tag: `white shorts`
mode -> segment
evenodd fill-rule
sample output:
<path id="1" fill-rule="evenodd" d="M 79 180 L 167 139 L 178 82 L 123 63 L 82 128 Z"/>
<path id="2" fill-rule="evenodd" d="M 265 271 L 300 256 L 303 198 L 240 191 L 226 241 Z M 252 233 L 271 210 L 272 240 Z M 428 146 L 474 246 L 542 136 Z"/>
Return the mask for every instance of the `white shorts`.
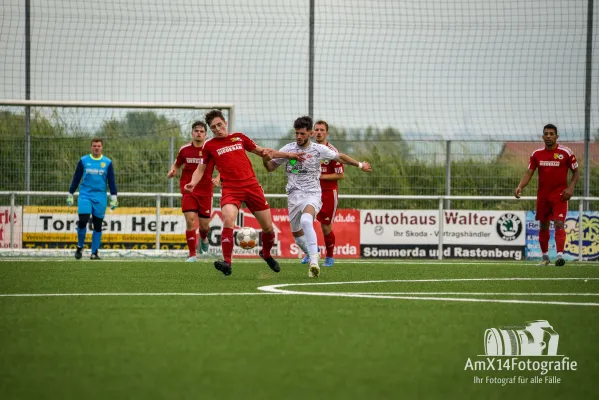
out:
<path id="1" fill-rule="evenodd" d="M 288 195 L 288 213 L 292 232 L 297 232 L 302 229 L 301 222 L 301 217 L 305 208 L 309 205 L 313 206 L 315 212 L 315 216 L 318 214 L 322 206 L 322 201 L 321 194 L 313 194 L 302 192 L 295 192 Z"/>

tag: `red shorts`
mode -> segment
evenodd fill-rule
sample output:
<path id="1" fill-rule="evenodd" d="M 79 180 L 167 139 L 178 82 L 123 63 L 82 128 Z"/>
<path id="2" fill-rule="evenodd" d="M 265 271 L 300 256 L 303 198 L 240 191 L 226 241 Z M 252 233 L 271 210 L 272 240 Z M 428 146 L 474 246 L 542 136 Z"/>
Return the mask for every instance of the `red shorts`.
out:
<path id="1" fill-rule="evenodd" d="M 252 213 L 269 209 L 270 207 L 265 197 L 262 187 L 259 185 L 254 185 L 252 186 L 237 188 L 223 188 L 220 204 L 221 204 L 221 208 L 228 204 L 234 204 L 240 210 L 242 201 Z"/>
<path id="2" fill-rule="evenodd" d="M 183 212 L 195 212 L 202 218 L 210 218 L 211 214 L 213 199 L 212 191 L 209 195 L 205 194 L 201 195 L 197 193 L 184 193 L 182 199 L 181 207 Z"/>
<path id="3" fill-rule="evenodd" d="M 568 209 L 568 201 L 561 200 L 561 191 L 557 191 L 547 196 L 537 197 L 537 207 L 535 219 L 541 222 L 545 222 L 557 220 L 565 221 Z"/>
<path id="4" fill-rule="evenodd" d="M 337 208 L 338 204 L 338 194 L 337 190 L 328 190 L 322 192 L 322 207 L 320 211 L 317 215 L 317 220 L 322 224 L 329 225 L 333 223 Z"/>

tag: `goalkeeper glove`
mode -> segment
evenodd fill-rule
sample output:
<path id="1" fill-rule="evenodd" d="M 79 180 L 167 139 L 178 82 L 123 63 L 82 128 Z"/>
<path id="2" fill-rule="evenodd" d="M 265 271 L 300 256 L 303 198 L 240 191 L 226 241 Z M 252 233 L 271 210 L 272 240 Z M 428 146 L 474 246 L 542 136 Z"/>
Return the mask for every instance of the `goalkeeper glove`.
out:
<path id="1" fill-rule="evenodd" d="M 66 202 L 67 206 L 72 206 L 74 202 L 73 195 L 74 194 L 69 193 L 67 197 L 67 198 Z"/>
<path id="2" fill-rule="evenodd" d="M 110 209 L 112 210 L 116 209 L 118 205 L 117 196 L 115 195 L 111 195 L 110 203 Z"/>

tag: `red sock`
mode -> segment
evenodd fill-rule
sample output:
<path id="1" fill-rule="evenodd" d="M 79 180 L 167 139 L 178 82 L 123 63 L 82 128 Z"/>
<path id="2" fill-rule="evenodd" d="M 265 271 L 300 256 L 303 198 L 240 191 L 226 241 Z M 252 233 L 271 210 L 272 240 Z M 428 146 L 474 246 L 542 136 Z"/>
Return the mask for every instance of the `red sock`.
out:
<path id="1" fill-rule="evenodd" d="M 556 228 L 555 231 L 555 238 L 556 248 L 557 252 L 563 252 L 565 247 L 566 238 L 566 234 L 565 229 L 561 228 L 561 229 Z"/>
<path id="2" fill-rule="evenodd" d="M 196 238 L 196 234 L 195 230 L 186 230 L 185 232 L 187 244 L 189 249 L 189 256 L 191 257 L 196 255 L 196 245 L 197 243 Z"/>
<path id="3" fill-rule="evenodd" d="M 274 231 L 270 233 L 268 233 L 262 232 L 262 248 L 263 256 L 266 258 L 272 257 L 270 253 L 275 241 L 275 235 Z"/>
<path id="4" fill-rule="evenodd" d="M 200 238 L 203 240 L 207 238 L 209 231 L 210 230 L 200 230 Z"/>
<path id="5" fill-rule="evenodd" d="M 550 234 L 549 228 L 545 230 L 539 230 L 539 239 L 541 250 L 544 254 L 548 252 L 548 246 Z"/>
<path id="6" fill-rule="evenodd" d="M 325 245 L 326 249 L 326 257 L 330 257 L 331 259 L 334 255 L 335 241 L 335 236 L 333 231 L 332 230 L 329 234 L 324 236 Z"/>
<path id="7" fill-rule="evenodd" d="M 233 234 L 233 228 L 222 228 L 221 244 L 224 261 L 229 262 L 227 263 L 232 264 L 232 254 L 234 245 Z"/>

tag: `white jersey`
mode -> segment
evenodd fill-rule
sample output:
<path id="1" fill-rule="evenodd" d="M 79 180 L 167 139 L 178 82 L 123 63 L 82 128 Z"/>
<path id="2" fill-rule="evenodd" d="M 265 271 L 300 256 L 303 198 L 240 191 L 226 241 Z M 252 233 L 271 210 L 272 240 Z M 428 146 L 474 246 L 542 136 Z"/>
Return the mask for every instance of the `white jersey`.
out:
<path id="1" fill-rule="evenodd" d="M 326 146 L 311 142 L 309 146 L 304 148 L 299 146 L 294 142 L 286 145 L 279 151 L 284 152 L 298 153 L 302 152 L 306 154 L 306 159 L 300 163 L 300 161 L 278 158 L 271 160 L 278 165 L 285 164 L 288 181 L 286 188 L 287 195 L 297 190 L 306 193 L 321 193 L 320 179 L 321 169 L 321 160 L 332 160 L 338 158 L 338 153 Z"/>

